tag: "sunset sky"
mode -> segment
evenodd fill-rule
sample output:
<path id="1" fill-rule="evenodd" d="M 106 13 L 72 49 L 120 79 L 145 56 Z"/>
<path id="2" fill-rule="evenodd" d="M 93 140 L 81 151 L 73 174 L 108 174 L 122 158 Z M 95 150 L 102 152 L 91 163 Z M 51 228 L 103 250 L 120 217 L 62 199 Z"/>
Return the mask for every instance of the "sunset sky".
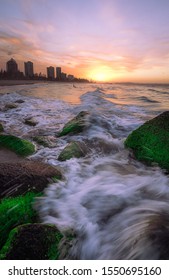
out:
<path id="1" fill-rule="evenodd" d="M 169 82 L 169 0 L 0 0 L 0 69 L 6 69 L 6 61 L 13 57 L 17 62 L 21 71 L 23 71 L 23 62 L 29 60 L 33 62 L 35 72 L 41 72 L 46 74 L 46 66 L 61 66 L 63 71 L 69 74 L 73 74 L 77 77 L 86 78 L 102 81 L 123 82 Z"/>

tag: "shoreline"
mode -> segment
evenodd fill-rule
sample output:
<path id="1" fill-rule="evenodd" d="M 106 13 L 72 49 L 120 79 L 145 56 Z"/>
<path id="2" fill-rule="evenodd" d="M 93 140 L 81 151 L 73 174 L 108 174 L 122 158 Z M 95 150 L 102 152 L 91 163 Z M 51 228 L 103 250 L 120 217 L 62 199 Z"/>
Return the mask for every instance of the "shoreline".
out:
<path id="1" fill-rule="evenodd" d="M 0 87 L 3 86 L 9 86 L 22 85 L 26 85 L 40 83 L 48 83 L 49 81 L 31 80 L 0 80 Z"/>

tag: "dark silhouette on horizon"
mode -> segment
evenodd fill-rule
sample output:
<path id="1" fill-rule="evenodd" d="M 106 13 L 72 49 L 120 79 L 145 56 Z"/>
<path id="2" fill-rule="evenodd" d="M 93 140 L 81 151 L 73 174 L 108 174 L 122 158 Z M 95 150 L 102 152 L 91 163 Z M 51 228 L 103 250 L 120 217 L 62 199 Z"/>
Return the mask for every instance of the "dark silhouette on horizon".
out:
<path id="1" fill-rule="evenodd" d="M 68 75 L 65 73 L 61 71 L 61 67 L 56 67 L 56 78 L 55 75 L 54 66 L 47 67 L 47 76 L 41 73 L 34 73 L 33 64 L 34 63 L 30 61 L 24 62 L 24 66 L 25 74 L 18 69 L 18 65 L 16 61 L 12 58 L 6 63 L 6 70 L 1 69 L 0 74 L 0 80 L 45 80 L 49 81 L 66 82 L 89 82 L 89 80 L 81 78 L 77 78 L 72 75 Z"/>

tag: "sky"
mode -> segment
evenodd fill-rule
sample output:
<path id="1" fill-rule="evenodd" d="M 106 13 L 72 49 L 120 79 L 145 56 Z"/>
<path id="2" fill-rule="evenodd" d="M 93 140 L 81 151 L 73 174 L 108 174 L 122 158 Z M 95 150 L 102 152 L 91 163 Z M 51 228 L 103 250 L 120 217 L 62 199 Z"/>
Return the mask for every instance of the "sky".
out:
<path id="1" fill-rule="evenodd" d="M 169 0 L 0 0 L 0 69 L 6 69 L 6 62 L 12 57 L 17 61 L 20 71 L 24 70 L 23 66 L 24 61 L 33 61 L 35 72 L 46 74 L 46 67 L 51 66 L 57 67 L 58 66 L 62 67 L 62 71 L 83 78 L 106 82 L 140 82 L 169 83 Z"/>

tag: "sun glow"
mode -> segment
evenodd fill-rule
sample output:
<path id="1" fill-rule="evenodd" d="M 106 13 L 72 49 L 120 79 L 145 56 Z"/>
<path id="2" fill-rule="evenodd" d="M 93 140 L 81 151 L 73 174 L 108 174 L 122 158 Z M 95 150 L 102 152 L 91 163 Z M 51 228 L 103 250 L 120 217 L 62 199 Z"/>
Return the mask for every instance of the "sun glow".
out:
<path id="1" fill-rule="evenodd" d="M 114 77 L 114 75 L 112 69 L 106 66 L 100 66 L 102 67 L 95 68 L 90 70 L 89 74 L 88 75 L 90 78 L 91 79 L 98 82 L 105 82 L 112 81 Z"/>

